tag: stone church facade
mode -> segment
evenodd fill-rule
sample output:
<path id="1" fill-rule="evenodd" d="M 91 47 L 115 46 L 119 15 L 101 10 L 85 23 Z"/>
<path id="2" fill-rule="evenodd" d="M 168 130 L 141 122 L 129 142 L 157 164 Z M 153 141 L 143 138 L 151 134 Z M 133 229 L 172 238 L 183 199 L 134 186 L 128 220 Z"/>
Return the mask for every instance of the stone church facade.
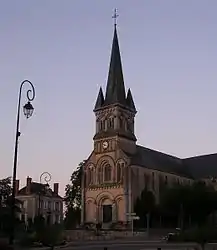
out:
<path id="1" fill-rule="evenodd" d="M 152 191 L 158 203 L 160 190 L 167 185 L 171 186 L 175 183 L 186 184 L 191 184 L 195 179 L 214 180 L 217 176 L 217 154 L 206 155 L 184 159 L 179 158 L 141 146 L 136 144 L 135 125 L 136 108 L 130 88 L 126 93 L 125 88 L 119 46 L 116 26 L 115 26 L 108 77 L 105 95 L 100 87 L 94 110 L 96 121 L 96 130 L 93 138 L 94 144 L 94 148 L 83 168 L 82 181 L 82 223 L 97 223 L 110 224 L 114 222 L 121 222 L 126 223 L 129 219 L 129 213 L 133 213 L 134 206 L 134 202 L 144 188 Z"/>

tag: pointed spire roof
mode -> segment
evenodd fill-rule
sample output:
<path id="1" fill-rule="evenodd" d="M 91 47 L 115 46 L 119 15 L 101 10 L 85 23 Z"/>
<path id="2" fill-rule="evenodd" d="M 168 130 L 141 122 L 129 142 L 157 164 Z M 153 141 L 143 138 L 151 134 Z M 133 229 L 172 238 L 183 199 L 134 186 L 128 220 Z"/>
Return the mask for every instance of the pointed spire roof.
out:
<path id="1" fill-rule="evenodd" d="M 102 107 L 104 103 L 104 97 L 103 92 L 101 86 L 100 88 L 97 99 L 96 98 L 96 102 L 94 110 L 98 109 Z"/>
<path id="2" fill-rule="evenodd" d="M 112 47 L 110 63 L 108 78 L 107 83 L 105 98 L 105 105 L 108 105 L 118 103 L 124 105 L 126 105 L 126 96 L 124 82 L 123 76 L 121 59 L 119 47 L 116 25 L 115 24 L 114 30 L 114 34 Z"/>
<path id="3" fill-rule="evenodd" d="M 133 99 L 132 94 L 130 89 L 129 87 L 127 94 L 126 103 L 129 108 L 134 111 L 136 111 L 136 109 Z"/>

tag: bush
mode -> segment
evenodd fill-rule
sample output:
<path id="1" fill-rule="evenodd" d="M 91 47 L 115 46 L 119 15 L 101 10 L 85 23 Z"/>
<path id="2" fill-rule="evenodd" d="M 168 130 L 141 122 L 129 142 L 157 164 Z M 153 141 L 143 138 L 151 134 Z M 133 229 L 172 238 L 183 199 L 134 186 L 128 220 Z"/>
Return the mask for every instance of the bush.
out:
<path id="1" fill-rule="evenodd" d="M 41 237 L 40 242 L 45 246 L 51 246 L 60 245 L 64 244 L 63 231 L 61 225 L 51 225 L 53 226 L 46 227 L 44 232 L 41 235 Z"/>
<path id="2" fill-rule="evenodd" d="M 34 233 L 24 233 L 24 234 L 20 236 L 20 238 L 18 242 L 19 245 L 23 247 L 28 247 L 33 246 L 35 241 L 36 241 L 36 234 Z"/>
<path id="3" fill-rule="evenodd" d="M 200 244 L 201 245 L 205 244 L 208 242 L 215 242 L 217 238 L 217 229 L 216 227 L 210 228 L 212 227 L 199 227 L 191 229 L 178 233 L 180 234 L 173 235 L 175 236 L 170 238 L 171 241 L 186 242 L 196 242 Z"/>

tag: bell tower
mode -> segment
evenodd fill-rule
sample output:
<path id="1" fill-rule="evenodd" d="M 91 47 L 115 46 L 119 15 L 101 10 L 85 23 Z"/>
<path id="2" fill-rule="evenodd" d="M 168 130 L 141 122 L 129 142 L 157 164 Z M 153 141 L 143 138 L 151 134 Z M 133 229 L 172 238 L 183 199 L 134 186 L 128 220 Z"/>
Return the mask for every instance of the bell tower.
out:
<path id="1" fill-rule="evenodd" d="M 94 137 L 94 149 L 95 153 L 100 153 L 112 151 L 116 150 L 117 146 L 121 144 L 122 148 L 130 152 L 135 151 L 136 140 L 134 124 L 134 119 L 137 111 L 136 110 L 131 91 L 129 88 L 126 95 L 123 75 L 122 68 L 121 58 L 118 39 L 117 32 L 116 24 L 115 22 L 110 62 L 108 77 L 105 96 L 101 87 L 100 87 L 97 99 L 95 104 L 94 111 L 96 118 L 96 129 Z"/>

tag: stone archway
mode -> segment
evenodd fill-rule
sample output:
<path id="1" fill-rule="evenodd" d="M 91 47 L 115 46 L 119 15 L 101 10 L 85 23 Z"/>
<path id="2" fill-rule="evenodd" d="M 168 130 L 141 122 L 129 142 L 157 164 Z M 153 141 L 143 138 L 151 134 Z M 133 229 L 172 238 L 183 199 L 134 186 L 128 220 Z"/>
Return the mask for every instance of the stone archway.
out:
<path id="1" fill-rule="evenodd" d="M 111 223 L 112 221 L 113 214 L 112 211 L 112 201 L 110 199 L 106 198 L 102 201 L 101 205 L 102 221 L 104 223 Z"/>
<path id="2" fill-rule="evenodd" d="M 98 212 L 98 216 L 99 222 L 102 222 L 104 224 L 108 224 L 112 223 L 114 215 L 113 207 L 114 201 L 112 194 L 109 192 L 102 192 L 97 198 Z"/>

